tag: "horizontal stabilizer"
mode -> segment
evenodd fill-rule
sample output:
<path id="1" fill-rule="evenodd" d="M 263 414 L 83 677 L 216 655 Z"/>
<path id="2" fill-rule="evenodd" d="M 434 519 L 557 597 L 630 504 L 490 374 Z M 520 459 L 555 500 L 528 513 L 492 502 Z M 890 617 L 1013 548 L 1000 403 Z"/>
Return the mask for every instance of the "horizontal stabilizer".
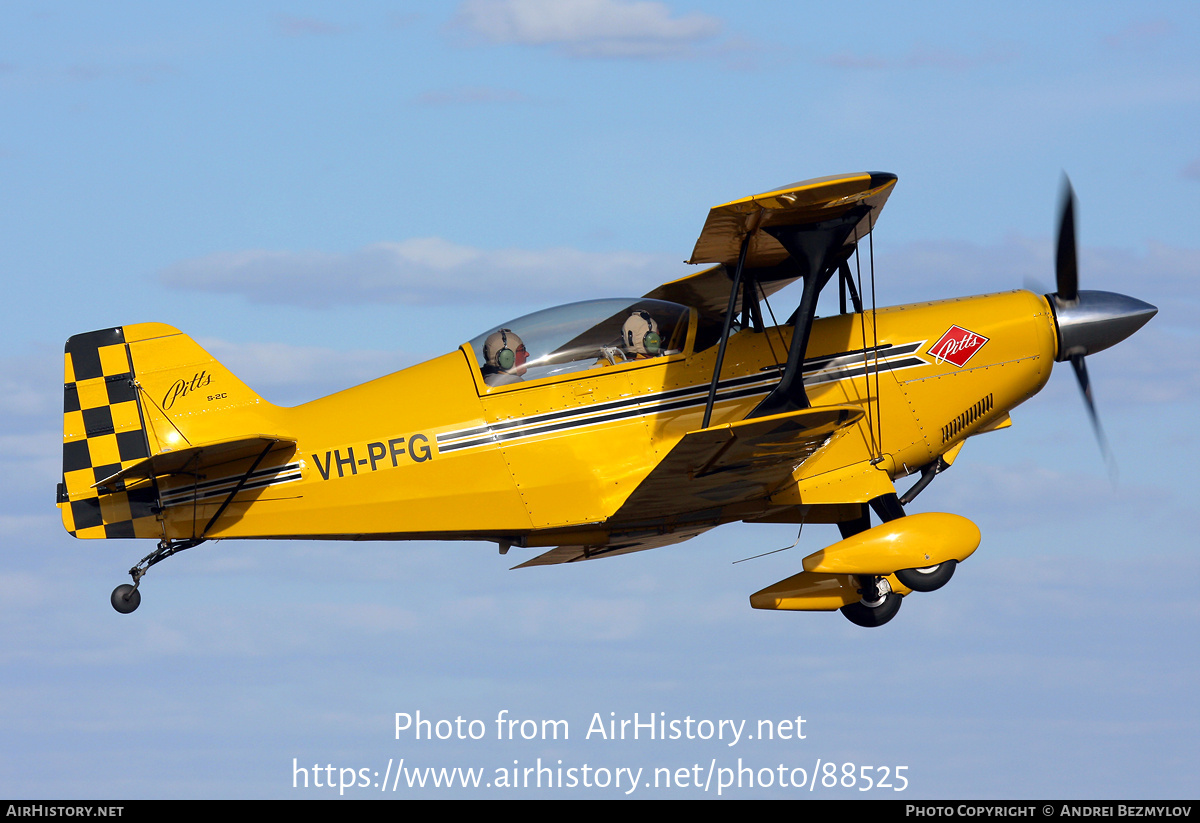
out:
<path id="1" fill-rule="evenodd" d="M 102 490 L 118 481 L 166 476 L 184 473 L 191 474 L 232 462 L 257 457 L 261 454 L 294 450 L 296 441 L 290 438 L 259 434 L 194 445 L 175 450 L 162 452 L 140 461 L 98 482 L 94 486 Z"/>

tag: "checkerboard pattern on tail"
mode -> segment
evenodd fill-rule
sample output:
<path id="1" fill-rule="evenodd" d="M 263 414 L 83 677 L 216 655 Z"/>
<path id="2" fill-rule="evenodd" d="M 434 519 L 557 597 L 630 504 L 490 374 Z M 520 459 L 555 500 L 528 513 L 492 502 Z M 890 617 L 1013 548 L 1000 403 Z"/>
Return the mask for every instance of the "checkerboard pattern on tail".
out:
<path id="1" fill-rule="evenodd" d="M 63 476 L 57 492 L 65 529 L 78 538 L 109 538 L 162 537 L 162 526 L 158 519 L 158 494 L 151 479 L 118 480 L 108 485 L 96 485 L 150 455 L 144 418 L 123 328 L 117 327 L 72 336 L 65 346 Z"/>

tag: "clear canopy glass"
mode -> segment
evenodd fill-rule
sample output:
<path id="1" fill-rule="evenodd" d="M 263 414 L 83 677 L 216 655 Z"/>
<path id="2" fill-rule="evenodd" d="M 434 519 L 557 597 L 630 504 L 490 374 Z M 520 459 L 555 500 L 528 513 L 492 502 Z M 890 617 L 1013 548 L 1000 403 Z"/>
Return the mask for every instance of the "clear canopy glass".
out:
<path id="1" fill-rule="evenodd" d="M 686 342 L 690 312 L 687 307 L 671 302 L 641 298 L 612 298 L 567 304 L 533 313 L 494 327 L 471 340 L 469 344 L 485 376 L 498 370 L 494 350 L 492 363 L 488 363 L 485 347 L 489 337 L 503 330 L 502 345 L 515 352 L 523 345 L 529 358 L 517 357 L 514 367 L 504 370 L 516 379 L 527 381 L 645 357 L 646 353 L 635 353 L 635 348 L 623 343 L 622 332 L 627 320 L 643 312 L 655 322 L 661 342 L 658 357 L 681 353 Z"/>

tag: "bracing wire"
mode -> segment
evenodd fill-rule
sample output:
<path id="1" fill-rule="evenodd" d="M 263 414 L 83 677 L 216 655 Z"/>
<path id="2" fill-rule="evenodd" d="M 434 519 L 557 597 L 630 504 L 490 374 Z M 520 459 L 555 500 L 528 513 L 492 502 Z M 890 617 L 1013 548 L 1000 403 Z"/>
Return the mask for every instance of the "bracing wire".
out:
<path id="1" fill-rule="evenodd" d="M 865 313 L 860 319 L 860 328 L 863 354 L 865 395 L 865 410 L 867 415 L 872 460 L 881 454 L 875 438 L 875 429 L 874 414 L 872 410 L 870 378 L 867 356 L 867 346 L 865 332 Z M 857 225 L 855 231 L 855 259 L 859 293 L 863 294 L 861 271 L 861 257 L 859 250 L 857 230 Z"/>
<path id="2" fill-rule="evenodd" d="M 754 285 L 757 287 L 762 298 L 762 302 L 767 306 L 772 322 L 772 327 L 776 329 L 777 333 L 781 335 L 778 325 L 771 308 L 765 290 L 760 282 L 756 280 Z M 780 366 L 780 361 L 771 342 L 769 333 L 766 333 L 766 337 L 772 356 L 772 358 L 776 366 Z M 782 345 L 782 335 L 781 337 L 781 347 Z"/>
<path id="3" fill-rule="evenodd" d="M 875 385 L 876 409 L 875 419 L 878 429 L 879 459 L 882 459 L 883 453 L 882 427 L 878 359 L 879 344 L 877 329 L 877 312 L 875 278 L 873 247 L 873 213 L 868 212 L 869 263 L 871 280 L 872 323 L 873 337 Z"/>

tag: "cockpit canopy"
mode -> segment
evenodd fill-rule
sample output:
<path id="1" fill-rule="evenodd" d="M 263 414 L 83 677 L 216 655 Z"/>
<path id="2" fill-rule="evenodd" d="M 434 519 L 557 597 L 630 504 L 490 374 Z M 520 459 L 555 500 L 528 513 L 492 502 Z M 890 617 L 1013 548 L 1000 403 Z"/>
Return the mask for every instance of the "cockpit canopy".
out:
<path id="1" fill-rule="evenodd" d="M 527 360 L 522 355 L 516 369 L 524 368 L 521 379 L 527 381 L 630 360 L 682 353 L 686 343 L 690 311 L 688 307 L 671 302 L 642 298 L 613 298 L 572 303 L 532 313 L 494 327 L 470 341 L 469 345 L 484 375 L 497 371 L 496 351 L 485 352 L 485 345 L 494 334 L 503 333 L 488 348 L 514 349 L 521 344 L 528 353 Z M 622 339 L 625 325 L 632 315 L 641 318 L 630 325 L 643 329 L 650 325 L 645 318 L 652 318 L 659 339 L 657 355 L 648 355 L 640 339 L 631 343 Z M 507 369 L 505 364 L 514 362 L 501 353 L 499 367 Z"/>

